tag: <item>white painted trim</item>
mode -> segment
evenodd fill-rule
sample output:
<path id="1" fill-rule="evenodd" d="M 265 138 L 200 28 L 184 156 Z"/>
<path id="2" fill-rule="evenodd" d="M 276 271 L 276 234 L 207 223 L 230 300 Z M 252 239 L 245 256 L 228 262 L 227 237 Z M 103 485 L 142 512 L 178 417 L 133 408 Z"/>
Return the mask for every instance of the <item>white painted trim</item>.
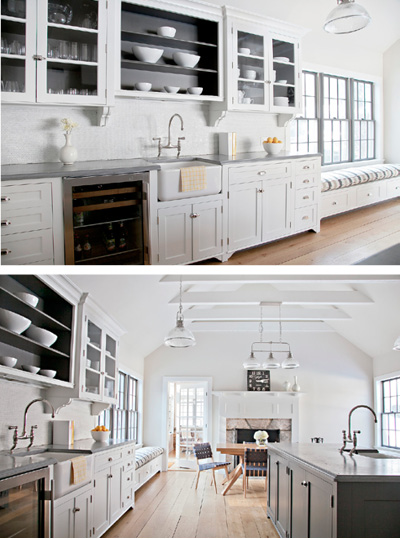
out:
<path id="1" fill-rule="evenodd" d="M 381 383 L 384 380 L 391 380 L 389 379 L 400 377 L 400 370 L 381 375 L 375 376 L 374 379 L 374 409 L 377 415 L 378 422 L 375 426 L 375 447 L 383 451 L 392 453 L 398 457 L 400 454 L 400 449 L 395 449 L 386 447 L 381 445 L 380 435 L 381 431 L 382 396 Z"/>

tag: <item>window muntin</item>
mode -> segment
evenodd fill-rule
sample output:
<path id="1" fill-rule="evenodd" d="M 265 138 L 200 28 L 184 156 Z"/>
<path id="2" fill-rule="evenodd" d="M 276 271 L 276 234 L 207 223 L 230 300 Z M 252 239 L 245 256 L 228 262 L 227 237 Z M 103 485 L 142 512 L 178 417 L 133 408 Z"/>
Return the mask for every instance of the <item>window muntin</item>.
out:
<path id="1" fill-rule="evenodd" d="M 382 402 L 381 425 L 381 430 L 382 446 L 398 449 L 400 449 L 400 377 L 399 377 L 388 380 L 384 380 L 381 382 L 382 388 Z"/>
<path id="2" fill-rule="evenodd" d="M 291 146 L 293 150 L 305 153 L 318 153 L 318 130 L 317 107 L 317 73 L 303 72 L 303 105 L 304 117 L 296 121 L 291 123 Z"/>

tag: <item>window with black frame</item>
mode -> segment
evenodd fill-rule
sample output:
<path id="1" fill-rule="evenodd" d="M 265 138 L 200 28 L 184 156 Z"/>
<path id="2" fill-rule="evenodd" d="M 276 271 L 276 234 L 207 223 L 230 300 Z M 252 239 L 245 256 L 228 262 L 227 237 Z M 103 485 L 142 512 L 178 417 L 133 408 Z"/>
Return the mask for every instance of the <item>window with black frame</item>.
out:
<path id="1" fill-rule="evenodd" d="M 138 443 L 138 380 L 129 374 L 119 371 L 118 378 L 119 379 L 117 404 L 108 409 L 103 411 L 99 416 L 98 425 L 104 425 L 110 430 L 111 438 L 118 439 L 134 440 Z"/>
<path id="2" fill-rule="evenodd" d="M 393 448 L 400 449 L 400 377 L 382 381 L 382 403 L 381 426 L 382 446 Z"/>
<path id="3" fill-rule="evenodd" d="M 322 73 L 303 71 L 303 114 L 293 121 L 291 127 L 291 147 L 292 151 L 304 153 L 322 153 L 322 165 L 328 165 L 374 159 L 376 155 L 375 148 L 375 140 L 376 134 L 373 101 L 374 84 L 372 82 L 359 80 Z"/>

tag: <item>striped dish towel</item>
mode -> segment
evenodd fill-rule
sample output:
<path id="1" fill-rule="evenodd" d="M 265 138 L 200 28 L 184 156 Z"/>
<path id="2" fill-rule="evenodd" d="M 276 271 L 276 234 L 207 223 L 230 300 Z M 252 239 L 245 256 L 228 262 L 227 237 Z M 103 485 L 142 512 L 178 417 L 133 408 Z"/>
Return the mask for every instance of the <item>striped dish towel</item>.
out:
<path id="1" fill-rule="evenodd" d="M 207 187 L 207 183 L 206 166 L 197 166 L 195 167 L 188 167 L 180 169 L 181 177 L 181 192 L 193 191 L 194 190 L 202 190 Z"/>
<path id="2" fill-rule="evenodd" d="M 71 459 L 71 473 L 70 484 L 78 484 L 82 482 L 87 479 L 87 461 L 85 456 L 82 456 Z"/>

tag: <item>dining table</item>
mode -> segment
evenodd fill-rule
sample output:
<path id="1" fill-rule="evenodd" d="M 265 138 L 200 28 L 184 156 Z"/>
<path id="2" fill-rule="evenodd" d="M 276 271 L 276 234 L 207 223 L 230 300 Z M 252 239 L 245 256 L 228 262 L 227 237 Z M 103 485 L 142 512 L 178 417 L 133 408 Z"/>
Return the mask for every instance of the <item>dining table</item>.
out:
<path id="1" fill-rule="evenodd" d="M 244 457 L 244 453 L 246 448 L 258 449 L 261 448 L 255 443 L 242 443 L 226 442 L 217 444 L 216 450 L 222 454 L 226 455 L 239 456 L 239 463 L 231 473 L 230 471 L 228 478 L 222 482 L 226 485 L 222 493 L 223 496 L 227 494 L 234 484 L 242 474 L 242 466 Z"/>

